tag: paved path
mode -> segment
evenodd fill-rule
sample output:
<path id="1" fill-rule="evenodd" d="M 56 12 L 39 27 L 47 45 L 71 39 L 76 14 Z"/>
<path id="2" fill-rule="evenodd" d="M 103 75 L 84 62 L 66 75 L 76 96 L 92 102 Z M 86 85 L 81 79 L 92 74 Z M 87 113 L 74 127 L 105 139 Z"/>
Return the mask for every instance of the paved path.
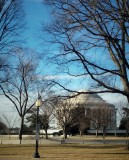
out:
<path id="1" fill-rule="evenodd" d="M 54 140 L 49 139 L 51 140 L 41 139 L 39 140 L 39 144 L 61 144 L 61 143 L 60 139 L 58 142 L 56 139 Z M 21 142 L 17 139 L 15 140 L 11 140 L 7 139 L 9 140 L 5 139 L 7 140 L 3 139 L 5 140 L 0 140 L 0 144 L 20 144 L 20 143 Z M 21 143 L 24 144 L 35 144 L 36 143 L 34 139 L 32 140 L 22 140 L 22 142 Z"/>
<path id="2" fill-rule="evenodd" d="M 58 138 L 49 138 L 48 140 L 44 139 L 40 138 L 42 139 L 39 139 L 39 144 L 105 144 L 103 143 L 108 144 L 126 144 L 127 142 L 127 141 L 125 138 L 124 140 L 118 139 L 104 139 L 106 140 L 100 139 L 95 139 L 87 140 L 72 138 L 74 139 L 70 138 L 66 139 L 67 140 L 62 140 Z M 18 144 L 20 143 L 18 139 L 8 140 L 10 139 L 2 139 L 4 140 L 0 140 L 0 144 Z M 35 144 L 35 138 L 31 139 L 24 139 L 22 140 L 22 144 Z"/>
<path id="3" fill-rule="evenodd" d="M 66 143 L 71 143 L 84 144 L 106 144 L 104 143 L 109 144 L 126 144 L 127 142 L 127 140 L 120 140 L 118 139 L 114 140 L 116 139 L 111 140 L 107 139 L 103 140 L 105 139 L 99 139 L 93 140 L 95 139 L 91 140 L 81 140 L 71 139 L 67 139 L 63 142 Z"/>

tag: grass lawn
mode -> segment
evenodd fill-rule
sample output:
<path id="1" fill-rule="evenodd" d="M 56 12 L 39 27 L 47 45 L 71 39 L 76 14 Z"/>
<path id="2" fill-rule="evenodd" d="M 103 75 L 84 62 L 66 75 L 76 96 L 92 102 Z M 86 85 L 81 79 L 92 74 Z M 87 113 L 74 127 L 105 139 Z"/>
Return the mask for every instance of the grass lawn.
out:
<path id="1" fill-rule="evenodd" d="M 119 145 L 111 145 L 107 144 L 99 145 L 93 145 L 67 144 L 58 145 L 52 144 L 54 145 L 40 145 L 39 148 L 40 159 L 43 160 L 128 160 L 129 158 L 129 150 L 128 152 L 125 148 L 125 146 Z M 35 149 L 35 145 L 0 145 L 0 160 L 32 160 L 34 159 L 33 156 Z"/>

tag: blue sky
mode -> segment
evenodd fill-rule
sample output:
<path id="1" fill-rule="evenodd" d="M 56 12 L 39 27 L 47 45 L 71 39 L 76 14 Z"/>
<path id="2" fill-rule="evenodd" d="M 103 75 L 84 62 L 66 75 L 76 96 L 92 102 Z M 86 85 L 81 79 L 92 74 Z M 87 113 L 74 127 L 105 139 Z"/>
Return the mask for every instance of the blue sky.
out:
<path id="1" fill-rule="evenodd" d="M 43 0 L 24 0 L 24 7 L 26 15 L 26 22 L 27 22 L 26 26 L 26 30 L 24 34 L 27 42 L 27 47 L 29 47 L 33 48 L 37 50 L 40 50 L 41 49 L 40 46 L 41 41 L 40 40 L 38 37 L 38 36 L 40 32 L 41 27 L 41 23 L 45 24 L 49 23 L 51 18 L 49 17 L 51 17 L 50 13 L 50 9 L 47 5 L 46 7 L 43 3 L 40 2 Z"/>
<path id="2" fill-rule="evenodd" d="M 41 33 L 41 28 L 42 24 L 46 25 L 46 24 L 50 23 L 52 18 L 51 11 L 48 5 L 44 5 L 43 0 L 24 0 L 24 7 L 26 15 L 26 20 L 27 24 L 26 25 L 26 29 L 24 35 L 26 42 L 27 40 L 26 46 L 34 49 L 39 52 L 43 52 L 44 48 L 43 47 L 42 41 L 39 36 L 40 32 L 43 36 L 44 33 L 43 32 Z M 49 64 L 46 68 L 45 65 L 46 65 L 42 59 L 42 68 L 44 68 L 44 70 L 43 74 L 49 74 L 54 77 L 55 74 L 54 70 L 53 72 L 54 66 L 51 64 Z M 79 80 L 74 80 L 74 84 L 72 85 L 75 89 L 77 85 L 78 86 L 79 83 L 77 81 Z M 64 79 L 68 80 L 68 76 L 64 76 Z M 62 78 L 60 79 L 63 79 L 63 76 L 61 75 Z M 56 51 L 57 51 L 56 47 L 55 50 Z M 55 73 L 57 74 L 59 74 L 60 73 Z"/>
<path id="3" fill-rule="evenodd" d="M 44 24 L 44 25 L 49 23 L 50 22 L 51 22 L 52 17 L 50 8 L 49 8 L 47 4 L 46 6 L 43 2 L 43 0 L 24 0 L 24 8 L 26 13 L 26 17 L 27 27 L 25 33 L 25 37 L 27 41 L 27 47 L 33 48 L 37 51 L 41 51 L 41 53 L 43 49 L 43 45 L 41 45 L 41 39 L 37 37 L 40 33 L 41 27 L 41 23 Z M 45 73 L 47 76 L 47 72 L 50 76 L 55 74 L 52 69 L 54 68 L 52 64 L 48 64 L 50 65 L 46 67 L 45 69 L 43 65 L 43 67 L 45 70 L 44 75 Z M 75 80 L 76 79 L 72 79 L 72 87 L 77 88 L 79 85 L 79 79 Z M 86 83 L 86 79 L 83 84 L 83 86 L 87 87 L 88 83 Z M 64 76 L 64 80 L 69 80 L 67 79 L 69 78 Z M 110 96 L 108 95 L 108 102 L 112 96 Z M 106 95 L 107 94 L 103 95 L 104 99 L 106 99 Z M 107 58 L 104 59 L 107 61 Z M 42 33 L 43 35 L 43 32 Z"/>
<path id="4" fill-rule="evenodd" d="M 25 19 L 26 19 L 27 24 L 26 25 L 26 29 L 24 35 L 25 38 L 27 42 L 26 45 L 26 47 L 29 47 L 35 49 L 37 51 L 42 51 L 43 47 L 43 45 L 41 45 L 41 39 L 37 37 L 40 33 L 41 25 L 41 23 L 45 25 L 46 24 L 47 24 L 51 21 L 52 17 L 50 8 L 42 3 L 44 1 L 42 0 L 24 0 L 24 7 L 26 15 Z M 46 72 L 47 75 L 47 73 L 49 74 L 54 73 L 51 69 L 54 67 L 50 65 L 48 65 L 50 66 L 45 68 Z M 75 88 L 79 86 L 77 85 L 80 83 L 76 82 L 79 80 L 74 80 L 73 84 L 72 82 L 72 87 L 74 86 Z M 85 83 L 82 85 L 86 87 L 86 83 Z M 67 79 L 65 76 L 64 80 Z M 106 96 L 103 97 L 106 99 Z M 109 99 L 111 98 L 109 95 Z"/>
<path id="5" fill-rule="evenodd" d="M 48 5 L 44 5 L 43 0 L 24 0 L 24 9 L 26 14 L 25 18 L 26 22 L 26 26 L 24 34 L 24 36 L 26 43 L 25 47 L 35 49 L 35 51 L 41 53 L 42 55 L 44 49 L 44 45 L 42 40 L 41 39 L 40 35 L 41 33 L 43 37 L 43 32 L 41 32 L 41 29 L 42 25 L 45 25 L 51 22 L 51 18 L 52 18 L 50 11 L 50 9 Z M 44 70 L 43 74 L 51 74 L 51 65 L 47 66 L 46 69 L 45 67 L 46 65 L 42 59 L 41 63 L 39 64 L 42 64 L 42 68 L 45 68 Z M 42 70 L 44 69 L 40 69 Z"/>
<path id="6" fill-rule="evenodd" d="M 41 23 L 44 23 L 44 25 L 50 22 L 52 17 L 52 16 L 50 13 L 50 8 L 42 3 L 40 2 L 43 0 L 24 0 L 24 7 L 26 15 L 26 22 L 27 22 L 26 26 L 26 30 L 24 34 L 24 36 L 27 42 L 26 45 L 26 47 L 29 47 L 34 49 L 37 51 L 42 51 L 41 41 L 40 38 L 38 38 L 39 33 L 40 35 Z M 1 104 L 1 108 L 0 106 L 1 112 L 10 112 L 12 113 L 16 112 L 15 108 L 14 107 L 13 108 L 11 103 L 10 105 L 10 101 L 8 101 L 5 97 L 4 100 L 2 96 L 1 95 L 0 99 L 2 103 Z M 120 97 L 122 96 L 115 95 L 117 96 L 110 94 L 103 94 L 105 95 L 100 95 L 106 100 L 110 103 L 114 103 L 123 98 Z M 51 74 L 52 73 L 51 68 L 53 68 L 53 66 L 50 66 L 44 69 L 48 71 L 46 71 L 47 74 L 47 72 Z M 78 83 L 79 84 L 75 79 L 72 84 L 72 87 L 78 87 Z M 66 80 L 68 78 L 64 76 L 64 80 Z M 86 87 L 86 83 L 83 84 L 85 85 L 82 85 Z M 9 107 L 5 108 L 5 106 L 11 106 Z"/>

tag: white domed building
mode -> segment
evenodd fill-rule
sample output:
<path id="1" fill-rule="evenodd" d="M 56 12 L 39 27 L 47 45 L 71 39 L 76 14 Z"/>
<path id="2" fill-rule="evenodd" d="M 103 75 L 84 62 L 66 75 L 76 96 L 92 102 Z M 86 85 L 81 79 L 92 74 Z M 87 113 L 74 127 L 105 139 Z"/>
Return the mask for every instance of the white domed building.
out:
<path id="1" fill-rule="evenodd" d="M 107 129 L 110 130 L 116 130 L 117 125 L 116 118 L 116 109 L 114 105 L 108 103 L 99 96 L 100 95 L 94 94 L 80 94 L 80 95 L 71 99 L 71 100 L 74 104 L 74 106 L 79 107 L 79 106 L 83 106 L 84 107 L 86 112 L 88 112 L 88 109 L 92 109 L 90 110 L 97 108 L 95 109 L 100 108 L 106 111 L 110 112 L 110 119 L 108 123 Z M 90 128 L 91 129 L 93 129 L 92 124 Z M 104 113 L 103 111 L 103 114 L 106 114 L 106 112 Z M 106 115 L 105 116 L 106 118 Z"/>
<path id="2" fill-rule="evenodd" d="M 105 112 L 101 112 L 101 115 L 102 115 L 103 113 L 103 117 L 106 117 L 107 115 L 106 116 L 107 112 L 106 114 L 107 110 L 109 115 L 108 117 L 109 117 L 108 121 L 108 125 L 106 127 L 106 132 L 112 133 L 116 133 L 116 109 L 114 105 L 108 103 L 99 96 L 100 95 L 94 94 L 81 94 L 79 95 L 74 97 L 70 99 L 63 101 L 66 102 L 64 101 L 68 102 L 67 101 L 69 102 L 65 104 L 69 104 L 70 102 L 70 105 L 64 107 L 64 109 L 60 108 L 62 111 L 66 109 L 66 110 L 69 109 L 69 110 L 79 107 L 84 107 L 84 113 L 85 111 L 84 115 L 90 115 L 91 117 L 92 118 L 90 119 L 95 118 L 95 116 L 94 115 L 89 113 L 89 111 L 92 111 L 99 108 Z M 96 131 L 95 127 L 93 127 L 93 121 L 91 120 L 90 123 L 90 131 L 88 132 L 95 133 Z M 55 128 L 61 129 L 59 124 L 57 120 L 55 118 Z M 103 128 L 101 128 L 103 127 L 99 128 L 99 132 L 103 133 Z M 99 117 L 100 115 L 96 115 Z"/>

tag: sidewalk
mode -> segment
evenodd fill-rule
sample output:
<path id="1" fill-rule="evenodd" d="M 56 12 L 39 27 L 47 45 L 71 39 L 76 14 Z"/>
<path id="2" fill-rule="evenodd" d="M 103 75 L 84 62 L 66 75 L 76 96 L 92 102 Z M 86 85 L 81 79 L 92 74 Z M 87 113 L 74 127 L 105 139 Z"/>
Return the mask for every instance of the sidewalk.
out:
<path id="1" fill-rule="evenodd" d="M 61 142 L 59 141 L 55 141 L 51 140 L 41 139 L 40 141 L 39 139 L 39 144 L 61 144 Z M 0 140 L 0 144 L 20 144 L 20 141 L 18 140 Z M 35 144 L 35 140 L 22 140 L 21 144 Z"/>
<path id="2" fill-rule="evenodd" d="M 39 140 L 39 144 L 61 144 L 61 141 L 60 140 L 52 139 L 46 139 L 40 138 Z M 0 144 L 20 144 L 20 143 L 19 139 L 0 139 Z M 35 144 L 35 140 L 36 141 L 33 137 L 33 139 L 23 139 L 21 143 L 22 144 Z"/>
<path id="3" fill-rule="evenodd" d="M 85 139 L 76 137 L 75 139 L 75 137 L 71 137 L 62 141 L 62 137 L 49 137 L 49 139 L 47 139 L 40 137 L 39 142 L 39 144 L 105 144 L 103 143 L 108 144 L 126 144 L 127 142 L 127 138 L 122 139 L 118 138 L 115 138 L 111 139 L 107 138 L 104 140 L 99 138 L 95 139 L 97 138 L 92 139 L 92 138 Z M 0 136 L 0 144 L 20 144 L 20 142 L 17 135 L 17 137 L 11 137 L 9 140 L 9 137 L 4 136 Z M 23 136 L 23 140 L 22 140 L 21 144 L 34 144 L 36 143 L 35 136 L 31 136 L 33 135 L 29 136 Z"/>

